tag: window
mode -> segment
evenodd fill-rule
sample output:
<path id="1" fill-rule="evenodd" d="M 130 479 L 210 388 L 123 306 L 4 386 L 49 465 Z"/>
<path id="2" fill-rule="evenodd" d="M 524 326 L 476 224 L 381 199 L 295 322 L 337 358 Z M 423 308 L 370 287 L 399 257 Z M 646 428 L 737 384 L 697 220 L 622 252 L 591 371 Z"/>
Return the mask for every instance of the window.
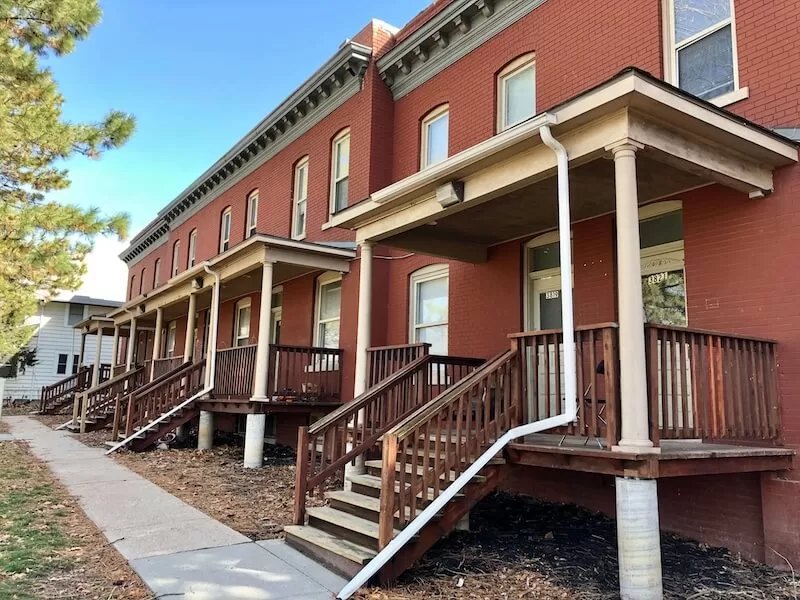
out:
<path id="1" fill-rule="evenodd" d="M 448 156 L 449 146 L 449 106 L 445 105 L 432 111 L 423 119 L 422 123 L 421 140 L 421 169 L 445 160 Z"/>
<path id="2" fill-rule="evenodd" d="M 332 150 L 331 191 L 331 205 L 330 209 L 332 214 L 347 208 L 348 202 L 349 170 L 350 146 L 350 130 L 348 129 L 336 135 L 333 141 Z"/>
<path id="3" fill-rule="evenodd" d="M 270 343 L 275 344 L 280 344 L 280 339 L 282 316 L 282 296 L 283 290 L 282 285 L 273 289 L 272 295 L 271 306 L 272 313 L 271 324 Z"/>
<path id="4" fill-rule="evenodd" d="M 532 117 L 536 114 L 536 81 L 534 57 L 531 53 L 515 60 L 502 70 L 498 77 L 498 131 L 503 131 Z"/>
<path id="5" fill-rule="evenodd" d="M 189 242 L 187 264 L 187 268 L 191 268 L 195 265 L 196 261 L 197 232 L 197 230 L 195 229 L 191 231 L 189 238 Z"/>
<path id="6" fill-rule="evenodd" d="M 80 322 L 84 319 L 84 304 L 78 304 L 70 303 L 68 306 L 68 311 L 67 322 L 68 326 L 73 326 Z M 135 274 L 131 280 L 131 297 L 133 294 L 133 287 L 135 280 Z"/>
<path id="7" fill-rule="evenodd" d="M 57 370 L 57 374 L 61 375 L 66 374 L 67 367 L 68 355 L 66 354 L 58 354 Z"/>
<path id="8" fill-rule="evenodd" d="M 76 355 L 73 355 L 72 368 L 72 374 L 74 375 L 78 373 L 78 371 L 80 364 L 80 357 L 78 354 L 74 354 Z"/>
<path id="9" fill-rule="evenodd" d="M 246 230 L 246 237 L 250 237 L 256 233 L 257 227 L 258 202 L 259 200 L 259 191 L 255 190 L 248 196 L 247 205 Z"/>
<path id="10" fill-rule="evenodd" d="M 155 260 L 154 267 L 153 288 L 156 288 L 160 283 L 160 274 L 161 262 L 160 258 Z"/>
<path id="11" fill-rule="evenodd" d="M 718 99 L 738 89 L 738 73 L 733 0 L 667 0 L 668 9 L 665 13 L 669 32 L 666 36 L 670 46 L 667 53 L 667 72 L 673 83 L 682 89 L 706 100 Z"/>
<path id="12" fill-rule="evenodd" d="M 171 321 L 168 326 L 166 339 L 165 346 L 165 355 L 167 358 L 171 358 L 175 356 L 176 337 L 177 328 L 177 324 L 175 321 Z"/>
<path id="13" fill-rule="evenodd" d="M 146 276 L 146 268 L 143 268 L 142 270 L 140 279 L 139 284 L 139 294 L 141 295 L 144 291 L 144 284 Z"/>
<path id="14" fill-rule="evenodd" d="M 179 272 L 179 266 L 180 244 L 179 240 L 174 243 L 173 249 L 171 277 L 177 276 Z"/>
<path id="15" fill-rule="evenodd" d="M 134 293 L 136 280 L 136 276 L 135 274 L 131 275 L 131 276 L 129 288 L 129 298 L 133 298 L 134 297 Z"/>
<path id="16" fill-rule="evenodd" d="M 438 355 L 446 355 L 448 348 L 448 312 L 449 270 L 447 265 L 434 265 L 422 269 L 412 274 L 410 285 L 410 339 L 412 343 L 431 343 L 430 353 Z"/>
<path id="17" fill-rule="evenodd" d="M 326 273 L 319 277 L 317 283 L 316 321 L 314 342 L 316 346 L 327 348 L 339 348 L 339 342 L 341 301 L 341 276 L 337 273 Z"/>
<path id="18" fill-rule="evenodd" d="M 293 216 L 292 237 L 295 239 L 301 239 L 305 237 L 306 233 L 307 206 L 309 162 L 307 156 L 299 161 L 295 168 L 293 194 Z"/>
<path id="19" fill-rule="evenodd" d="M 231 208 L 229 207 L 222 211 L 220 229 L 220 242 L 219 249 L 220 253 L 228 250 L 230 246 L 231 224 Z"/>
<path id="20" fill-rule="evenodd" d="M 237 302 L 235 308 L 235 317 L 234 338 L 233 343 L 234 347 L 248 346 L 250 334 L 251 308 L 251 298 L 246 298 Z"/>

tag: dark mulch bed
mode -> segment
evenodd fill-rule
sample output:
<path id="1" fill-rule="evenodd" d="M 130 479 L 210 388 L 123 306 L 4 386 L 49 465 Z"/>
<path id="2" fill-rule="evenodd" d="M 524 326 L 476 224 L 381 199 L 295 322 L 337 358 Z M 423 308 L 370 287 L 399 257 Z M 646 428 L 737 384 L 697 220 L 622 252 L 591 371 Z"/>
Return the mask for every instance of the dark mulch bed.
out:
<path id="1" fill-rule="evenodd" d="M 520 496 L 497 494 L 482 502 L 473 512 L 470 533 L 455 533 L 438 544 L 390 590 L 367 590 L 362 597 L 398 600 L 406 598 L 519 598 L 605 600 L 619 597 L 615 521 L 575 506 L 539 502 Z M 715 600 L 730 599 L 788 600 L 797 598 L 800 588 L 791 575 L 762 565 L 737 558 L 726 551 L 662 533 L 663 568 L 665 599 Z"/>

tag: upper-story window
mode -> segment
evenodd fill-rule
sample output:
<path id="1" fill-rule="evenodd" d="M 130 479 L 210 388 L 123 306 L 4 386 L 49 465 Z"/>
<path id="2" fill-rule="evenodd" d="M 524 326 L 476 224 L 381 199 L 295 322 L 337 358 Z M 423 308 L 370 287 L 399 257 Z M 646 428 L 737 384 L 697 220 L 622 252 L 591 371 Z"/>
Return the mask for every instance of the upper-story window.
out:
<path id="1" fill-rule="evenodd" d="M 448 157 L 449 145 L 449 105 L 444 105 L 435 109 L 423 118 L 421 126 L 421 169 L 442 161 Z"/>
<path id="2" fill-rule="evenodd" d="M 191 268 L 195 265 L 196 261 L 197 241 L 197 228 L 191 231 L 189 238 L 188 255 L 187 264 L 187 268 Z"/>
<path id="3" fill-rule="evenodd" d="M 220 235 L 220 242 L 219 251 L 224 252 L 228 250 L 230 246 L 231 224 L 231 208 L 227 207 L 223 212 L 221 216 Z"/>
<path id="4" fill-rule="evenodd" d="M 161 261 L 160 259 L 156 259 L 154 266 L 153 287 L 154 289 L 160 285 L 160 275 Z"/>
<path id="5" fill-rule="evenodd" d="M 174 243 L 173 247 L 172 262 L 171 277 L 175 277 L 179 273 L 180 251 L 180 240 L 178 240 Z"/>
<path id="6" fill-rule="evenodd" d="M 307 207 L 309 161 L 307 156 L 298 162 L 295 167 L 294 177 L 293 198 L 293 213 L 292 236 L 295 239 L 301 239 L 305 237 L 306 233 Z"/>
<path id="7" fill-rule="evenodd" d="M 535 62 L 533 54 L 527 54 L 515 60 L 503 69 L 498 76 L 498 131 L 503 131 L 532 117 L 536 114 L 536 85 Z"/>
<path id="8" fill-rule="evenodd" d="M 255 190 L 249 194 L 247 201 L 246 232 L 246 237 L 250 237 L 256 233 L 257 227 L 257 217 L 258 211 L 259 191 Z"/>
<path id="9" fill-rule="evenodd" d="M 346 208 L 348 204 L 350 147 L 350 130 L 346 129 L 338 134 L 334 139 L 332 145 L 331 195 L 331 213 L 333 214 Z"/>
<path id="10" fill-rule="evenodd" d="M 135 286 L 136 280 L 136 276 L 135 274 L 131 275 L 129 290 L 129 298 L 133 298 L 134 296 Z"/>
<path id="11" fill-rule="evenodd" d="M 139 294 L 141 295 L 144 291 L 144 284 L 146 276 L 146 268 L 143 268 L 142 270 L 140 279 L 139 284 Z"/>
<path id="12" fill-rule="evenodd" d="M 68 305 L 67 320 L 67 326 L 73 326 L 80 322 L 84 319 L 84 304 L 75 304 L 71 303 Z M 131 298 L 133 295 L 133 285 L 135 281 L 135 275 L 133 275 L 131 279 Z"/>
<path id="13" fill-rule="evenodd" d="M 706 100 L 717 99 L 738 89 L 738 76 L 734 11 L 733 0 L 666 0 L 668 6 L 667 15 L 669 32 L 666 36 L 670 45 L 667 61 L 667 73 L 673 83 L 682 89 Z"/>

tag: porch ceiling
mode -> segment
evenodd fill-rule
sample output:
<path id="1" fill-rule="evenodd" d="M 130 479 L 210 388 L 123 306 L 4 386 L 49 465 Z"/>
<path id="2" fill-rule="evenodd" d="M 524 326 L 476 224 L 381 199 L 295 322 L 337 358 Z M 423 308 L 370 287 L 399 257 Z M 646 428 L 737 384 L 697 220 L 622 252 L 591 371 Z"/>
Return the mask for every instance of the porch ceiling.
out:
<path id="1" fill-rule="evenodd" d="M 541 127 L 548 125 L 569 154 L 572 220 L 580 220 L 611 212 L 615 209 L 615 177 L 610 148 L 624 141 L 642 148 L 636 155 L 639 201 L 645 203 L 716 182 L 754 197 L 765 197 L 774 189 L 773 170 L 798 161 L 797 145 L 787 139 L 691 96 L 632 68 L 603 84 L 490 139 L 374 193 L 371 198 L 332 217 L 329 225 L 357 230 L 357 240 L 371 240 L 414 251 L 474 262 L 486 260 L 488 246 L 554 228 L 557 224 L 556 157 L 540 140 Z M 445 206 L 437 200 L 437 190 L 453 182 L 463 183 L 463 195 Z"/>

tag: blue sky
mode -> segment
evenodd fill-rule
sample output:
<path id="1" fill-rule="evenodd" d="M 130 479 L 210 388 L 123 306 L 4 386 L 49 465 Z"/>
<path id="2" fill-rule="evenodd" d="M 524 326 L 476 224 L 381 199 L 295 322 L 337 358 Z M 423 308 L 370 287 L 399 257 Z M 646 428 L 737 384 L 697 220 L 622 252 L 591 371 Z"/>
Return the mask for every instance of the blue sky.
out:
<path id="1" fill-rule="evenodd" d="M 161 207 L 171 200 L 331 56 L 343 40 L 354 35 L 373 17 L 400 27 L 427 5 L 431 0 L 350 0 L 341 3 L 328 0 L 283 1 L 273 0 L 104 0 L 104 19 L 71 55 L 49 62 L 66 100 L 65 117 L 73 121 L 94 121 L 113 108 L 127 111 L 137 116 L 137 133 L 124 148 L 110 152 L 96 162 L 81 158 L 68 161 L 73 186 L 49 196 L 60 201 L 100 207 L 106 212 L 128 212 L 132 218 L 132 235 L 149 222 Z"/>

